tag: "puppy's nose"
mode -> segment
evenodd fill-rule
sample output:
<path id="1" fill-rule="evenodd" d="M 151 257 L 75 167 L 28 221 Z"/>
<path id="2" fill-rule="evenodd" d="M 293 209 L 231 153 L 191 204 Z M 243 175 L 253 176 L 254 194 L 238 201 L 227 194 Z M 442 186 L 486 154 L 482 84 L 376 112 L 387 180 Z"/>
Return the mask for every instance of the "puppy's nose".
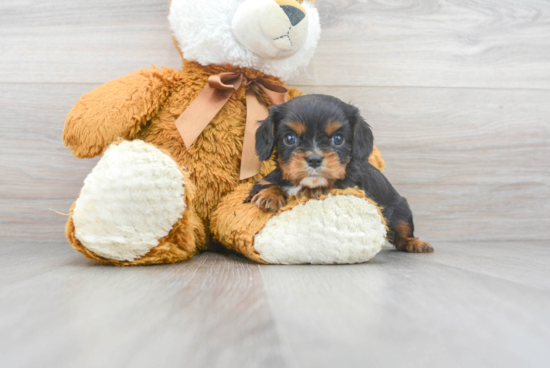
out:
<path id="1" fill-rule="evenodd" d="M 319 155 L 311 155 L 306 158 L 306 161 L 310 167 L 314 168 L 318 168 L 322 164 L 323 160 L 323 156 Z"/>
<path id="2" fill-rule="evenodd" d="M 296 26 L 298 24 L 305 18 L 306 14 L 301 10 L 293 6 L 289 5 L 282 5 L 281 7 L 290 20 L 292 26 Z"/>

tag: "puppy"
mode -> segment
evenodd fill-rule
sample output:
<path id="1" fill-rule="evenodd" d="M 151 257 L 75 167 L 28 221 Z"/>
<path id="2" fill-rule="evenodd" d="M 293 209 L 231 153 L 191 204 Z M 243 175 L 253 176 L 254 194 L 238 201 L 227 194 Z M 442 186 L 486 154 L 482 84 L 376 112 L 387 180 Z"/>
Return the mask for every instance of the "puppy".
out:
<path id="1" fill-rule="evenodd" d="M 256 134 L 256 151 L 262 161 L 270 159 L 276 147 L 278 167 L 263 179 L 256 182 L 246 200 L 267 211 L 276 211 L 285 205 L 287 197 L 294 196 L 318 197 L 334 188 L 357 187 L 362 190 L 381 207 L 389 229 L 388 240 L 400 251 L 420 253 L 430 253 L 434 251 L 431 245 L 414 237 L 413 215 L 405 198 L 401 197 L 381 172 L 371 165 L 368 160 L 373 150 L 374 137 L 370 127 L 361 116 L 357 108 L 334 97 L 323 95 L 309 95 L 295 98 L 284 104 L 272 108 L 267 119 L 261 122 Z"/>

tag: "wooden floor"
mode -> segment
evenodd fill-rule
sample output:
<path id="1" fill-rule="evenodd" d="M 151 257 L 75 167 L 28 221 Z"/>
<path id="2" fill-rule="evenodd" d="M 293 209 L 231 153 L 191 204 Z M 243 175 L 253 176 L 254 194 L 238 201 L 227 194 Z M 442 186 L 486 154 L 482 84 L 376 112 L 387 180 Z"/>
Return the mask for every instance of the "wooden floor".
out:
<path id="1" fill-rule="evenodd" d="M 386 249 L 370 263 L 345 266 L 261 266 L 233 256 L 207 253 L 183 264 L 125 269 L 99 265 L 85 260 L 62 243 L 44 243 L 2 244 L 0 255 L 0 367 L 191 367 L 275 367 L 420 367 L 424 368 L 483 367 L 549 367 L 550 360 L 550 242 L 515 242 L 471 243 L 439 243 L 434 255 L 409 255 Z"/>
<path id="2" fill-rule="evenodd" d="M 550 0 L 317 0 L 324 31 L 315 56 L 309 68 L 288 83 L 310 93 L 327 93 L 358 104 L 371 126 L 387 164 L 386 175 L 413 207 L 418 235 L 435 246 L 434 255 L 406 255 L 387 249 L 370 264 L 346 266 L 260 266 L 231 255 L 204 254 L 184 264 L 126 269 L 106 267 L 86 261 L 66 243 L 63 230 L 67 212 L 97 160 L 76 160 L 60 141 L 66 115 L 80 96 L 101 84 L 150 65 L 181 68 L 181 59 L 172 44 L 167 18 L 168 0 L 0 0 L 0 368 L 26 367 L 317 367 L 550 367 L 550 11 Z"/>

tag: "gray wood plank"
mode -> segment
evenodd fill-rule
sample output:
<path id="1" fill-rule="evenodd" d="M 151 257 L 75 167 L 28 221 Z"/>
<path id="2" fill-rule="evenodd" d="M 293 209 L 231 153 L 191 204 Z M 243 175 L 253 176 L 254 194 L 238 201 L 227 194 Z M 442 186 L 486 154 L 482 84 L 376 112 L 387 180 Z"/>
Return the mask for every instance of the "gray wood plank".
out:
<path id="1" fill-rule="evenodd" d="M 548 257 L 548 241 L 532 242 L 467 242 L 458 244 L 450 242 L 437 243 L 436 248 L 443 247 L 445 252 L 438 252 L 437 257 L 430 260 L 449 267 L 456 268 L 470 272 L 497 278 L 529 288 L 534 288 L 545 291 L 550 291 L 550 257 Z M 520 257 L 517 253 L 522 253 Z"/>
<path id="2" fill-rule="evenodd" d="M 39 241 L 64 239 L 64 225 L 67 217 L 54 213 L 51 209 L 66 213 L 77 196 L 87 175 L 98 160 L 77 160 L 62 143 L 62 134 L 65 118 L 71 108 L 81 95 L 91 90 L 96 85 L 46 85 L 5 84 L 0 86 L 0 124 L 2 131 L 0 135 L 0 234 L 5 237 Z"/>
<path id="3" fill-rule="evenodd" d="M 550 88 L 550 40 L 547 36 L 550 24 L 550 2 L 534 0 L 476 0 L 470 1 L 438 0 L 386 1 L 341 0 L 324 0 L 317 2 L 322 14 L 324 30 L 316 55 L 308 71 L 309 78 L 301 77 L 295 82 L 302 84 L 331 85 L 404 86 L 514 88 Z"/>
<path id="4" fill-rule="evenodd" d="M 435 243 L 436 252 L 431 255 L 415 255 L 400 253 L 386 249 L 369 264 L 325 267 L 305 266 L 264 266 L 261 271 L 271 306 L 281 337 L 291 349 L 299 367 L 450 367 L 547 367 L 550 363 L 548 344 L 550 340 L 550 319 L 547 312 L 550 307 L 549 275 L 548 266 L 529 262 L 535 257 L 529 254 L 534 248 L 540 257 L 550 258 L 550 247 L 524 243 L 504 243 L 475 249 L 467 244 Z M 509 264 L 499 264 L 491 259 L 505 259 L 492 250 L 497 247 L 515 255 L 517 263 L 525 263 L 525 268 L 515 275 L 520 283 L 508 281 Z M 544 291 L 521 283 L 543 274 Z M 451 257 L 455 265 L 468 265 L 475 257 L 480 262 L 468 270 L 446 264 Z M 486 274 L 482 267 L 486 264 L 490 265 L 492 275 Z"/>
<path id="5" fill-rule="evenodd" d="M 34 367 L 38 366 L 75 367 L 161 366 L 166 367 L 366 367 L 547 367 L 550 361 L 547 343 L 550 339 L 550 275 L 548 242 L 436 243 L 436 253 L 428 255 L 403 254 L 386 248 L 371 263 L 343 266 L 259 266 L 236 257 L 206 253 L 182 264 L 132 268 L 117 268 L 86 261 L 75 251 L 56 243 L 0 241 L 0 367 Z"/>
<path id="6" fill-rule="evenodd" d="M 299 85 L 438 86 L 501 88 L 550 88 L 550 39 L 547 35 L 550 27 L 550 2 L 535 0 L 512 0 L 460 1 L 448 0 L 398 1 L 324 0 L 318 2 L 324 31 L 316 55 L 309 69 L 291 82 Z M 1 1 L 0 7 L 0 82 L 53 83 L 102 83 L 151 64 L 181 67 L 180 57 L 172 45 L 167 18 L 168 0 L 133 1 L 127 0 L 114 2 L 105 0 L 77 1 L 53 0 L 29 1 Z"/>
<path id="7" fill-rule="evenodd" d="M 85 260 L 72 250 L 55 248 L 55 244 L 25 243 L 11 246 L 11 251 L 2 255 L 0 272 L 0 367 L 153 367 L 288 367 L 266 300 L 258 265 L 216 254 L 204 254 L 186 263 L 154 267 L 124 268 L 105 267 Z M 32 262 L 34 251 L 45 256 L 40 263 Z M 12 272 L 19 274 L 14 280 Z"/>
<path id="8" fill-rule="evenodd" d="M 418 235 L 429 241 L 444 240 L 541 240 L 550 239 L 550 156 L 549 91 L 510 91 L 469 89 L 306 87 L 306 93 L 329 93 L 357 104 L 373 127 L 377 143 L 387 162 L 386 175 L 409 201 L 414 211 Z M 64 241 L 63 226 L 67 218 L 52 212 L 50 208 L 66 213 L 78 195 L 84 179 L 97 160 L 80 160 L 73 158 L 60 141 L 65 117 L 80 95 L 92 89 L 96 85 L 22 85 L 0 84 L 0 120 L 2 127 L 0 144 L 0 233 L 16 239 Z"/>

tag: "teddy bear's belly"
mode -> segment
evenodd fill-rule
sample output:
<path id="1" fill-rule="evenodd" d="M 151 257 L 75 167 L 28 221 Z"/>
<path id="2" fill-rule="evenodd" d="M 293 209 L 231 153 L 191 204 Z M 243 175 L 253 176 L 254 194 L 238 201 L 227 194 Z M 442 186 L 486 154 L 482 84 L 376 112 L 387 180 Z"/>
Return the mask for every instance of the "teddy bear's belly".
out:
<path id="1" fill-rule="evenodd" d="M 242 146 L 245 124 L 244 119 L 228 118 L 226 114 L 219 114 L 227 117 L 222 122 L 217 116 L 207 127 L 189 150 L 187 150 L 175 126 L 175 116 L 167 116 L 161 112 L 157 118 L 152 121 L 151 127 L 144 138 L 145 141 L 152 144 L 168 153 L 178 164 L 186 168 L 197 188 L 195 206 L 197 213 L 207 227 L 212 213 L 222 198 L 229 193 L 240 183 L 239 178 Z"/>
<path id="2" fill-rule="evenodd" d="M 235 187 L 239 184 L 239 174 L 241 153 L 235 150 L 229 154 L 217 151 L 213 152 L 209 152 L 202 150 L 200 155 L 184 155 L 183 159 L 177 161 L 187 168 L 190 174 L 191 178 L 197 186 L 196 207 L 198 214 L 204 222 L 209 222 L 211 214 L 224 196 L 233 191 Z"/>

